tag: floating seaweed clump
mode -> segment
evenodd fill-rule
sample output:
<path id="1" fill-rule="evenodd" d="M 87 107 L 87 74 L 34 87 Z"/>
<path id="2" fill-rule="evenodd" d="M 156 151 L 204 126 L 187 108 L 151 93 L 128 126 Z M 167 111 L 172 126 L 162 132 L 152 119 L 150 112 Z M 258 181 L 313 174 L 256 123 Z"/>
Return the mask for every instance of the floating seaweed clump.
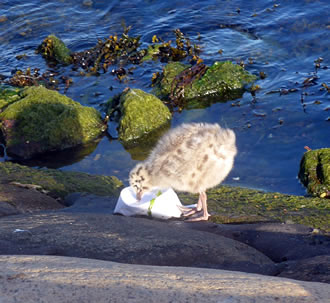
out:
<path id="1" fill-rule="evenodd" d="M 73 81 L 69 78 L 62 75 L 59 79 L 57 78 L 58 74 L 54 72 L 48 71 L 41 74 L 39 68 L 30 69 L 32 68 L 27 68 L 25 71 L 21 70 L 17 70 L 10 79 L 3 82 L 12 86 L 21 87 L 33 86 L 37 86 L 41 85 L 49 89 L 53 89 L 53 90 L 58 88 L 59 83 L 65 83 L 65 89 L 69 89 L 68 88 Z"/>
<path id="2" fill-rule="evenodd" d="M 162 62 L 175 61 L 179 61 L 184 59 L 189 56 L 191 57 L 191 62 L 201 63 L 202 61 L 199 56 L 200 50 L 199 46 L 190 42 L 189 38 L 185 37 L 183 33 L 178 29 L 174 30 L 175 36 L 175 47 L 171 46 L 172 41 L 157 43 L 161 40 L 155 35 L 152 40 L 153 44 L 146 49 L 139 49 L 140 45 L 140 36 L 132 37 L 127 34 L 132 27 L 126 27 L 121 35 L 111 35 L 105 40 L 99 39 L 97 44 L 90 49 L 79 52 L 72 52 L 66 47 L 62 41 L 53 35 L 47 37 L 38 48 L 37 52 L 42 54 L 45 59 L 49 62 L 67 64 L 72 63 L 75 71 L 81 68 L 86 72 L 96 74 L 102 70 L 105 74 L 111 67 L 120 62 L 120 68 L 111 70 L 112 74 L 118 77 L 121 80 L 129 73 L 122 67 L 128 64 L 139 64 L 142 62 L 153 59 L 157 59 Z"/>
<path id="3" fill-rule="evenodd" d="M 97 45 L 90 49 L 85 51 L 72 53 L 72 57 L 75 68 L 82 67 L 85 71 L 95 73 L 99 72 L 102 68 L 103 72 L 107 72 L 110 66 L 116 64 L 119 60 L 122 64 L 129 63 L 138 64 L 144 56 L 146 52 L 144 50 L 138 51 L 140 36 L 135 37 L 131 37 L 127 34 L 131 27 L 127 27 L 119 38 L 117 35 L 112 35 L 104 41 L 98 40 Z M 119 70 L 114 70 L 111 72 L 121 79 L 126 75 L 126 71 L 122 68 Z"/>
<path id="4" fill-rule="evenodd" d="M 200 46 L 191 43 L 190 39 L 185 36 L 178 28 L 174 32 L 176 37 L 175 42 L 175 47 L 171 46 L 172 41 L 165 42 L 161 43 L 156 43 L 161 40 L 155 35 L 153 36 L 152 41 L 154 44 L 149 46 L 146 56 L 144 57 L 142 61 L 153 59 L 158 59 L 162 62 L 176 61 L 180 61 L 190 56 L 191 58 L 191 63 L 201 63 L 202 59 L 199 57 L 200 51 Z"/>
<path id="5" fill-rule="evenodd" d="M 123 80 L 134 68 L 125 68 L 130 64 L 136 65 L 148 60 L 158 60 L 162 62 L 179 61 L 190 57 L 190 64 L 197 64 L 198 68 L 192 68 L 192 79 L 198 77 L 198 70 L 201 65 L 202 61 L 199 56 L 200 52 L 200 47 L 192 42 L 178 29 L 174 30 L 175 38 L 175 45 L 170 41 L 163 41 L 154 34 L 151 45 L 146 49 L 140 49 L 140 36 L 129 36 L 130 27 L 125 27 L 121 35 L 110 35 L 107 39 L 103 40 L 99 39 L 96 45 L 89 49 L 78 52 L 73 52 L 67 47 L 63 41 L 54 35 L 48 35 L 37 48 L 36 52 L 42 55 L 50 66 L 54 67 L 58 64 L 67 65 L 72 65 L 73 71 L 79 71 L 81 75 L 90 74 L 96 75 L 102 72 L 105 73 L 110 70 L 112 75 L 116 76 L 119 80 Z M 18 87 L 42 85 L 51 89 L 58 89 L 59 84 L 64 83 L 66 91 L 73 81 L 61 75 L 57 72 L 48 71 L 45 73 L 41 74 L 38 68 L 29 68 L 25 71 L 19 70 L 5 83 Z M 183 80 L 177 79 L 178 83 L 175 88 L 177 90 L 184 86 L 183 81 L 187 81 L 188 76 Z"/>

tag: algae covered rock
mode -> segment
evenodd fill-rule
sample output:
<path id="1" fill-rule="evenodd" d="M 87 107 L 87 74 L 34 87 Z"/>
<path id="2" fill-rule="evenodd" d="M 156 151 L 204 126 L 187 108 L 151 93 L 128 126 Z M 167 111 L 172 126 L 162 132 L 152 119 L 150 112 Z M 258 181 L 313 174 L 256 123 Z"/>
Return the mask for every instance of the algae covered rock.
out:
<path id="1" fill-rule="evenodd" d="M 63 198 L 71 193 L 78 192 L 86 192 L 101 196 L 115 196 L 119 195 L 120 191 L 123 186 L 122 182 L 114 176 L 101 176 L 78 172 L 66 172 L 54 169 L 36 169 L 9 162 L 0 163 L 0 183 L 5 184 L 9 180 L 12 182 L 17 182 L 21 184 L 37 185 L 49 192 L 49 195 L 55 198 Z"/>
<path id="2" fill-rule="evenodd" d="M 256 80 L 256 76 L 250 74 L 240 66 L 228 61 L 224 62 L 215 62 L 212 66 L 208 67 L 203 64 L 199 64 L 192 66 L 181 64 L 183 63 L 174 62 L 167 64 L 164 69 L 160 80 L 156 85 L 155 91 L 156 95 L 162 98 L 169 98 L 177 105 L 184 104 L 184 106 L 193 107 L 207 106 L 212 102 L 212 98 L 216 101 L 222 101 L 232 100 L 241 97 L 245 90 L 245 86 Z"/>
<path id="3" fill-rule="evenodd" d="M 246 223 L 269 222 L 296 223 L 308 226 L 330 232 L 330 204 L 327 199 L 322 199 L 315 197 L 307 197 L 283 194 L 274 192 L 266 192 L 252 189 L 228 186 L 220 186 L 215 188 L 208 190 L 208 206 L 211 216 L 209 220 L 218 223 Z M 180 193 L 179 197 L 181 201 L 186 204 L 191 204 L 198 200 L 198 197 L 190 194 Z"/>
<path id="4" fill-rule="evenodd" d="M 125 146 L 133 146 L 138 144 L 142 141 L 150 141 L 153 136 L 154 135 L 163 129 L 168 127 L 171 119 L 171 114 L 168 108 L 158 98 L 139 89 L 130 89 L 122 94 L 120 98 L 121 113 L 122 115 L 119 121 L 119 138 Z"/>
<path id="5" fill-rule="evenodd" d="M 39 46 L 37 50 L 37 52 L 41 54 L 47 61 L 50 61 L 68 65 L 72 63 L 71 51 L 69 49 L 62 40 L 57 37 L 54 35 L 49 35 Z"/>
<path id="6" fill-rule="evenodd" d="M 255 76 L 250 74 L 246 71 L 240 66 L 232 63 L 232 62 L 227 61 L 225 62 L 216 62 L 206 70 L 205 74 L 201 78 L 196 81 L 192 81 L 191 90 L 189 88 L 185 93 L 185 97 L 189 99 L 199 97 L 211 95 L 215 95 L 221 97 L 226 100 L 234 99 L 241 96 L 245 85 L 254 81 L 256 78 Z"/>
<path id="7" fill-rule="evenodd" d="M 60 150 L 91 142 L 101 136 L 104 128 L 100 113 L 95 109 L 83 106 L 69 98 L 55 91 L 49 90 L 40 86 L 27 88 L 23 91 L 20 99 L 8 105 L 0 115 L 0 128 L 7 150 L 8 155 L 25 159 L 31 158 L 36 155 L 44 152 Z"/>
<path id="8" fill-rule="evenodd" d="M 308 193 L 322 198 L 330 198 L 330 148 L 322 148 L 324 149 L 313 150 L 307 151 L 304 155 L 301 161 L 300 166 L 299 177 L 301 181 L 307 188 Z"/>

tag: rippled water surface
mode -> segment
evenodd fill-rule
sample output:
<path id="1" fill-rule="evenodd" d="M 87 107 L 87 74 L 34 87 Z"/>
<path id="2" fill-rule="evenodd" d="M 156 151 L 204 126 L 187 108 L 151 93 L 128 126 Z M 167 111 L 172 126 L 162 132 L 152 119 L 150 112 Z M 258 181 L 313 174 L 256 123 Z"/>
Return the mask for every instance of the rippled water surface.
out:
<path id="1" fill-rule="evenodd" d="M 84 0 L 46 1 L 28 0 L 24 1 L 2 0 L 0 4 L 0 74 L 9 77 L 13 70 L 37 66 L 43 72 L 49 68 L 41 56 L 34 53 L 35 49 L 47 35 L 54 34 L 61 38 L 72 51 L 82 51 L 94 46 L 98 39 L 104 39 L 113 34 L 121 34 L 124 24 L 133 26 L 130 35 L 141 35 L 142 47 L 151 43 L 152 36 L 157 35 L 165 40 L 174 39 L 172 31 L 178 28 L 203 48 L 201 56 L 208 65 L 218 60 L 231 60 L 235 62 L 244 62 L 248 71 L 257 75 L 262 71 L 267 75 L 266 79 L 255 82 L 261 87 L 254 99 L 249 92 L 238 100 L 214 104 L 206 109 L 188 110 L 174 114 L 172 126 L 192 121 L 216 122 L 234 129 L 237 135 L 238 153 L 234 169 L 224 183 L 303 195 L 305 191 L 296 178 L 299 164 L 306 145 L 313 149 L 330 146 L 330 103 L 329 94 L 322 84 L 330 85 L 329 67 L 330 63 L 330 5 L 328 0 L 316 1 L 199 1 L 191 5 L 189 1 L 126 1 Z M 100 142 L 83 149 L 54 154 L 29 164 L 38 167 L 53 167 L 65 170 L 80 171 L 96 174 L 115 175 L 127 182 L 128 172 L 136 162 L 135 156 L 124 149 L 118 141 L 104 137 Z M 57 67 L 61 72 L 73 78 L 73 84 L 65 94 L 84 105 L 92 106 L 100 110 L 104 102 L 127 86 L 151 92 L 150 81 L 153 73 L 161 70 L 162 64 L 158 62 L 149 62 L 137 67 L 127 83 L 121 83 L 109 73 L 88 77 L 80 77 L 68 67 Z M 317 76 L 310 86 L 303 86 L 305 78 Z M 315 68 L 315 61 L 323 57 L 320 68 Z M 18 60 L 15 56 L 26 54 L 24 59 Z M 115 131 L 115 126 L 110 126 L 111 131 Z M 291 88 L 297 90 L 288 93 Z M 63 93 L 64 87 L 59 90 Z"/>

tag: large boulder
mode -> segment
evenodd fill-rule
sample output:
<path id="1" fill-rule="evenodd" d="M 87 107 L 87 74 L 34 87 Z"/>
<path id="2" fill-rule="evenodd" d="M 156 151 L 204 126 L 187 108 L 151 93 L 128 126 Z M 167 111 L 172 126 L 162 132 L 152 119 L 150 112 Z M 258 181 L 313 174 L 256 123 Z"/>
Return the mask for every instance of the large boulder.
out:
<path id="1" fill-rule="evenodd" d="M 188 230 L 171 226 L 165 223 L 147 219 L 117 216 L 105 212 L 75 212 L 71 210 L 46 212 L 29 215 L 20 215 L 1 218 L 0 223 L 0 254 L 50 254 L 107 260 L 124 263 L 154 265 L 205 267 L 268 274 L 277 274 L 277 268 L 269 258 L 248 245 L 218 235 L 197 231 L 192 232 Z M 16 227 L 23 231 L 13 233 Z"/>
<path id="2" fill-rule="evenodd" d="M 330 148 L 322 148 L 324 149 L 313 150 L 307 151 L 304 155 L 301 161 L 300 166 L 299 177 L 301 181 L 307 188 L 309 194 L 323 198 L 330 198 Z"/>
<path id="3" fill-rule="evenodd" d="M 119 139 L 123 142 L 124 146 L 129 147 L 137 145 L 141 142 L 144 144 L 148 144 L 148 142 L 153 142 L 153 136 L 158 140 L 159 133 L 168 128 L 171 120 L 171 114 L 168 108 L 158 98 L 139 89 L 129 89 L 120 96 L 121 117 L 119 121 Z"/>
<path id="4" fill-rule="evenodd" d="M 36 87 L 30 87 L 23 90 L 20 98 L 7 105 L 0 114 L 0 128 L 7 150 L 8 155 L 15 157 L 26 159 L 31 158 L 38 154 L 46 152 L 62 150 L 91 142 L 99 138 L 105 129 L 100 113 L 93 108 L 83 106 L 69 98 L 55 91 L 49 90 L 41 86 Z"/>
<path id="5" fill-rule="evenodd" d="M 29 303 L 40 302 L 54 303 L 59 302 L 145 302 L 154 303 L 177 302 L 188 302 L 211 303 L 215 302 L 232 303 L 259 303 L 263 302 L 272 303 L 322 303 L 329 302 L 330 289 L 328 284 L 322 283 L 298 281 L 282 278 L 211 269 L 176 267 L 164 267 L 122 264 L 97 260 L 52 256 L 0 256 L 0 290 L 2 303 L 21 302 Z"/>

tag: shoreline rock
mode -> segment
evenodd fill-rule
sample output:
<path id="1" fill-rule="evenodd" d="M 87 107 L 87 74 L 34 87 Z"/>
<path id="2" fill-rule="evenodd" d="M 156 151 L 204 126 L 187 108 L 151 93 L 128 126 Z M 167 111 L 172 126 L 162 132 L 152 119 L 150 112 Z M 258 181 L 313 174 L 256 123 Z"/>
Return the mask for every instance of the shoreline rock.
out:
<path id="1" fill-rule="evenodd" d="M 0 164 L 0 213 L 5 217 L 0 219 L 0 254 L 23 254 L 64 255 L 103 259 L 131 263 L 209 267 L 261 272 L 265 274 L 280 275 L 306 280 L 327 282 L 330 270 L 328 253 L 330 242 L 329 234 L 315 228 L 292 224 L 270 223 L 276 221 L 290 222 L 287 216 L 280 217 L 284 207 L 292 214 L 289 206 L 296 208 L 301 202 L 305 203 L 303 209 L 314 206 L 313 214 L 318 214 L 325 223 L 326 217 L 322 211 L 322 206 L 326 199 L 313 198 L 306 204 L 305 198 L 224 186 L 211 190 L 209 197 L 212 214 L 215 221 L 232 222 L 232 224 L 218 224 L 210 222 L 189 223 L 178 220 L 162 221 L 114 216 L 112 215 L 122 184 L 115 178 L 78 173 L 63 172 L 56 170 L 38 170 L 6 162 Z M 233 247 L 239 248 L 240 253 L 255 251 L 278 264 L 269 261 L 265 267 L 246 261 L 231 261 L 235 254 L 226 252 L 222 247 L 231 239 Z M 181 201 L 190 203 L 197 198 L 191 195 L 179 194 Z M 62 197 L 60 207 L 69 206 L 55 211 L 39 211 L 57 207 L 58 203 L 53 197 Z M 18 200 L 9 202 L 1 197 L 8 197 L 8 192 Z M 251 249 L 242 249 L 241 243 L 247 244 Z M 304 212 L 300 213 L 298 208 L 296 217 L 303 217 Z M 20 195 L 14 190 L 18 186 Z M 273 209 L 267 209 L 273 203 Z M 49 196 L 42 192 L 49 191 Z M 45 203 L 50 197 L 50 204 Z M 97 197 L 91 193 L 99 193 Z M 301 268 L 299 272 L 294 267 Z M 221 259 L 223 252 L 226 256 Z M 251 224 L 254 219 L 256 223 Z"/>
<path id="2" fill-rule="evenodd" d="M 5 217 L 0 220 L 0 254 L 27 254 L 56 255 L 96 259 L 134 264 L 173 266 L 185 266 L 233 270 L 270 275 L 278 274 L 278 270 L 274 263 L 266 256 L 246 244 L 218 235 L 174 227 L 164 222 L 138 218 L 132 218 L 107 214 L 105 210 L 101 213 L 94 213 L 62 211 L 44 212 Z M 21 232 L 14 232 L 17 228 Z"/>
<path id="3" fill-rule="evenodd" d="M 274 192 L 266 192 L 259 190 L 229 186 L 220 186 L 215 188 L 208 190 L 208 206 L 211 213 L 210 221 L 216 223 L 245 223 L 268 222 L 279 222 L 292 224 L 293 223 L 301 224 L 322 230 L 329 234 L 330 230 L 330 205 L 327 199 L 322 199 L 315 197 L 307 197 L 283 194 Z M 197 201 L 197 196 L 184 193 L 178 193 L 181 202 L 191 205 L 191 201 Z"/>
<path id="4" fill-rule="evenodd" d="M 327 303 L 330 296 L 329 285 L 324 283 L 295 281 L 290 279 L 220 270 L 195 268 L 146 266 L 121 264 L 107 261 L 53 256 L 6 256 L 0 256 L 0 290 L 2 303 L 10 303 L 14 301 L 30 303 L 46 300 L 50 303 L 61 302 L 152 302 L 204 302 L 210 303 L 215 302 L 266 303 Z"/>
<path id="5" fill-rule="evenodd" d="M 39 186 L 44 190 L 49 191 L 48 195 L 54 198 L 64 199 L 69 194 L 76 192 L 81 192 L 96 193 L 100 196 L 111 195 L 115 196 L 118 195 L 123 185 L 121 181 L 117 178 L 112 176 L 100 176 L 77 172 L 67 172 L 54 169 L 37 169 L 24 166 L 10 162 L 0 163 L 0 184 L 7 184 L 14 181 L 24 184 L 31 184 Z"/>

